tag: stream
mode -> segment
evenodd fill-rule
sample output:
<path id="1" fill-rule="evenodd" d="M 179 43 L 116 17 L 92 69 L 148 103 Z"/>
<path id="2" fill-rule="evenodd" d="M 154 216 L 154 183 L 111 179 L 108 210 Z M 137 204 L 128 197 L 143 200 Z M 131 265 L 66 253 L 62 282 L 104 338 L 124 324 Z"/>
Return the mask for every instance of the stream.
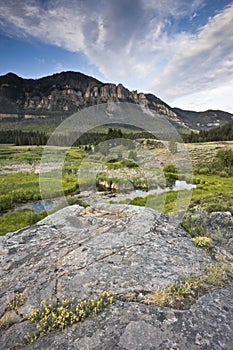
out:
<path id="1" fill-rule="evenodd" d="M 158 194 L 170 191 L 191 190 L 197 185 L 188 183 L 183 180 L 176 180 L 174 185 L 172 187 L 168 187 L 162 188 L 159 186 L 155 189 L 147 191 L 139 189 L 134 190 L 130 192 L 107 192 L 103 191 L 99 192 L 87 191 L 77 195 L 73 195 L 72 197 L 81 199 L 85 201 L 90 204 L 98 202 L 104 203 L 108 203 L 110 200 L 115 202 L 122 201 L 127 198 L 128 199 L 133 199 L 137 197 L 145 197 L 151 194 Z M 59 198 L 43 202 L 41 199 L 40 201 L 30 202 L 20 204 L 16 204 L 14 210 L 17 211 L 17 210 L 32 209 L 35 213 L 39 213 L 44 210 L 48 211 L 55 209 L 59 202 Z"/>

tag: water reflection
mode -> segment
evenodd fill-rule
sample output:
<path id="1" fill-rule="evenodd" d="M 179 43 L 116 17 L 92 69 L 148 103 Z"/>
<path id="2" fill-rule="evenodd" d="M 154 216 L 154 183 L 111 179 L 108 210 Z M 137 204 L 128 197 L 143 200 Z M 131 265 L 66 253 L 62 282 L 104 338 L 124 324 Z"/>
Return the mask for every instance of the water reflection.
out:
<path id="1" fill-rule="evenodd" d="M 175 191 L 186 190 L 190 190 L 196 188 L 196 185 L 194 184 L 188 183 L 184 180 L 176 180 L 173 186 L 169 187 L 162 188 L 159 186 L 155 189 L 147 191 L 143 190 L 135 190 L 130 192 L 130 194 L 135 195 L 139 197 L 144 197 L 150 194 L 159 194 L 165 192 L 171 191 L 171 190 Z"/>

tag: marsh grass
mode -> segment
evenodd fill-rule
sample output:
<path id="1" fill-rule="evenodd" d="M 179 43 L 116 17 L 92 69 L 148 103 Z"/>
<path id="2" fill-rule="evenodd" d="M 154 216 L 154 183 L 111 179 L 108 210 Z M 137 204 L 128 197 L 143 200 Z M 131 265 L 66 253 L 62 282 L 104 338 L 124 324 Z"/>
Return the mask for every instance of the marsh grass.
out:
<path id="1" fill-rule="evenodd" d="M 233 214 L 233 193 L 232 178 L 223 178 L 219 176 L 213 175 L 194 176 L 194 182 L 198 186 L 192 190 L 192 197 L 189 206 L 190 209 L 197 207 L 207 210 L 208 212 L 219 211 L 231 211 Z M 127 200 L 127 203 L 134 205 L 145 206 L 145 205 L 154 209 L 162 211 L 164 213 L 170 213 L 174 210 L 178 196 L 178 191 L 169 191 L 164 193 L 153 195 L 149 195 L 145 197 L 137 197 L 132 200 Z M 185 196 L 183 196 L 178 199 L 180 200 L 183 198 L 185 205 Z M 179 203 L 179 206 L 182 206 L 182 203 Z M 183 192 L 187 190 L 182 190 Z"/>
<path id="2" fill-rule="evenodd" d="M 0 145 L 0 164 L 5 164 L 6 160 L 8 164 L 19 164 L 24 163 L 28 164 L 39 163 L 42 155 L 43 149 L 43 147 L 33 146 L 21 146 L 19 147 L 11 145 Z"/>
<path id="3" fill-rule="evenodd" d="M 26 173 L 22 172 L 17 172 L 19 173 L 3 174 L 0 175 L 0 211 L 6 210 L 14 207 L 15 203 L 20 203 L 33 200 L 37 200 L 41 198 L 39 187 L 39 176 L 35 174 Z"/>
<path id="4" fill-rule="evenodd" d="M 25 209 L 21 211 L 16 211 L 7 213 L 0 216 L 0 236 L 5 234 L 8 232 L 12 232 L 20 229 L 24 227 L 29 226 L 33 224 L 47 216 L 47 212 L 43 211 L 37 214 L 33 210 L 29 209 Z"/>
<path id="5" fill-rule="evenodd" d="M 39 184 L 39 175 L 34 173 L 33 172 L 33 166 L 31 172 L 22 171 L 20 172 L 11 172 L 0 174 L 0 212 L 14 207 L 15 203 L 19 203 L 31 201 L 36 201 L 41 199 Z M 82 159 L 85 153 L 82 149 L 76 148 L 72 148 L 67 151 L 67 150 L 63 148 L 58 148 L 52 152 L 51 160 L 56 161 L 56 152 L 59 160 L 61 154 L 67 152 L 64 164 L 62 184 L 63 190 L 65 194 L 69 194 L 75 191 L 78 185 L 77 175 L 77 171 L 80 165 Z M 43 151 L 43 147 L 18 147 L 10 146 L 6 147 L 0 146 L 0 165 L 8 165 L 10 170 L 11 165 L 17 166 L 18 165 L 27 164 L 34 166 L 40 162 Z M 51 188 L 51 180 L 55 189 L 58 187 L 54 181 L 59 183 L 60 179 L 56 179 L 56 171 L 50 171 L 43 176 L 43 181 L 48 183 Z M 53 193 L 54 197 L 60 195 L 60 193 Z"/>
<path id="6" fill-rule="evenodd" d="M 160 194 L 154 195 L 149 195 L 145 197 L 135 197 L 134 199 L 130 200 L 121 202 L 123 203 L 127 203 L 127 202 L 132 205 L 145 206 L 149 207 L 155 210 L 162 211 L 160 212 L 167 213 L 172 212 L 176 204 L 177 197 L 178 195 L 178 191 L 169 191 Z"/>

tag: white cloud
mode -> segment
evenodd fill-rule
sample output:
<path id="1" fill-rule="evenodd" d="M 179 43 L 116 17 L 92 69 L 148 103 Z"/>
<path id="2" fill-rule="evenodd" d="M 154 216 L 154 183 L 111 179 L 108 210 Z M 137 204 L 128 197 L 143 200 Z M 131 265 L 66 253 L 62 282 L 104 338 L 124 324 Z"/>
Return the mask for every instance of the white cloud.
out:
<path id="1" fill-rule="evenodd" d="M 20 2 L 9 0 L 4 3 L 0 3 L 0 23 L 6 30 L 19 36 L 29 35 L 48 43 L 62 47 L 73 52 L 81 51 L 87 56 L 92 64 L 96 65 L 101 73 L 111 82 L 121 82 L 131 89 L 137 89 L 155 93 L 169 103 L 190 101 L 190 107 L 193 99 L 202 101 L 202 105 L 211 108 L 214 101 L 219 95 L 222 102 L 222 110 L 228 106 L 233 113 L 233 103 L 227 102 L 224 96 L 232 94 L 230 86 L 233 72 L 233 4 L 214 16 L 195 34 L 180 29 L 177 23 L 184 18 L 192 20 L 205 5 L 206 1 L 200 0 L 187 1 L 183 0 L 165 0 L 161 2 L 153 0 L 103 0 L 99 2 L 92 0 L 67 1 L 63 0 L 49 0 L 46 7 L 38 0 L 27 0 Z"/>
<path id="2" fill-rule="evenodd" d="M 190 94 L 200 90 L 215 89 L 219 86 L 228 82 L 233 78 L 233 29 L 232 25 L 233 19 L 233 5 L 213 18 L 202 28 L 196 36 L 184 35 L 183 39 L 174 38 L 173 56 L 161 74 L 152 84 L 153 88 L 162 88 L 167 98 L 176 98 L 181 95 Z"/>
<path id="3" fill-rule="evenodd" d="M 196 0 L 192 1 L 182 0 L 165 0 L 161 1 L 153 0 L 143 0 L 143 3 L 145 8 L 151 10 L 155 10 L 157 14 L 158 13 L 160 17 L 169 17 L 167 16 L 179 17 L 187 15 L 190 16 L 196 9 L 200 9 L 200 7 L 204 6 L 204 4 L 203 0 Z"/>
<path id="4" fill-rule="evenodd" d="M 184 109 L 188 109 L 198 111 L 204 111 L 208 109 L 212 109 L 223 110 L 231 112 L 233 111 L 232 105 L 233 87 L 233 79 L 218 87 L 212 89 L 204 90 L 190 94 L 174 99 L 171 104 L 174 107 L 178 107 Z"/>
<path id="5" fill-rule="evenodd" d="M 58 7 L 54 7 L 55 2 L 51 0 L 49 9 L 44 9 L 38 6 L 37 1 L 30 0 L 22 2 L 16 4 L 15 0 L 9 0 L 8 2 L 0 4 L 0 12 L 3 20 L 7 23 L 13 24 L 13 27 L 8 26 L 7 29 L 14 32 L 19 36 L 26 34 L 37 38 L 45 42 L 64 47 L 71 51 L 75 51 L 83 49 L 83 37 L 81 27 L 83 19 L 81 13 L 78 8 L 76 9 L 68 8 L 61 3 Z M 79 19 L 76 24 L 75 19 Z"/>

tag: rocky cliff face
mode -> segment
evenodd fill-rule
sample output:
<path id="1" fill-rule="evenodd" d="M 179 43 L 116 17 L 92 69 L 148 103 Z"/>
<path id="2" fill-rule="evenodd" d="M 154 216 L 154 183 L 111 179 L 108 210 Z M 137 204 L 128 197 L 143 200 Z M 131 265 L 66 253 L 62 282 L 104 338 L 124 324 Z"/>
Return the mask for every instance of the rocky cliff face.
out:
<path id="1" fill-rule="evenodd" d="M 14 74 L 10 73 L 4 76 L 0 76 L 0 119 L 9 117 L 18 118 L 30 118 L 56 116 L 68 116 L 83 108 L 100 103 L 105 103 L 109 101 L 114 101 L 134 103 L 140 104 L 154 110 L 160 114 L 164 115 L 179 127 L 204 128 L 219 125 L 233 120 L 233 115 L 225 112 L 217 111 L 199 113 L 197 112 L 183 111 L 177 108 L 172 108 L 153 94 L 138 93 L 136 90 L 130 91 L 121 84 L 116 85 L 114 84 L 101 82 L 92 77 L 76 72 L 64 72 L 36 80 L 30 79 L 23 79 Z"/>
<path id="2" fill-rule="evenodd" d="M 1 239 L 1 267 L 0 322 L 1 328 L 0 343 L 1 349 L 39 349 L 124 350 L 165 349 L 200 350 L 232 349 L 233 333 L 233 320 L 232 283 L 226 282 L 223 286 L 208 290 L 195 296 L 195 300 L 181 310 L 175 307 L 159 307 L 145 302 L 146 298 L 157 289 L 166 287 L 194 273 L 200 276 L 205 269 L 206 264 L 215 263 L 205 251 L 195 246 L 186 232 L 169 224 L 167 217 L 156 212 L 151 209 L 124 205 L 99 205 L 85 209 L 77 205 L 63 209 L 31 227 L 7 235 Z M 25 317 L 34 309 L 40 307 L 41 300 L 60 302 L 72 297 L 80 299 L 94 298 L 105 290 L 113 292 L 114 302 L 103 311 L 94 316 L 61 330 L 52 332 L 40 337 L 31 345 L 19 345 L 23 337 L 36 331 L 35 325 Z M 224 220 L 227 228 L 231 218 L 228 213 Z M 221 216 L 214 215 L 214 226 Z"/>
<path id="3" fill-rule="evenodd" d="M 152 95 L 147 95 L 126 89 L 122 84 L 105 84 L 93 78 L 80 73 L 70 72 L 62 73 L 36 80 L 28 79 L 22 79 L 15 75 L 10 73 L 4 76 L 0 77 L 0 114 L 19 114 L 27 117 L 31 115 L 48 115 L 51 113 L 63 113 L 70 114 L 75 112 L 84 107 L 99 103 L 110 101 L 108 100 L 117 101 L 139 103 L 154 109 L 159 112 L 173 118 L 177 118 L 176 113 L 171 110 L 171 108 L 158 98 Z"/>

